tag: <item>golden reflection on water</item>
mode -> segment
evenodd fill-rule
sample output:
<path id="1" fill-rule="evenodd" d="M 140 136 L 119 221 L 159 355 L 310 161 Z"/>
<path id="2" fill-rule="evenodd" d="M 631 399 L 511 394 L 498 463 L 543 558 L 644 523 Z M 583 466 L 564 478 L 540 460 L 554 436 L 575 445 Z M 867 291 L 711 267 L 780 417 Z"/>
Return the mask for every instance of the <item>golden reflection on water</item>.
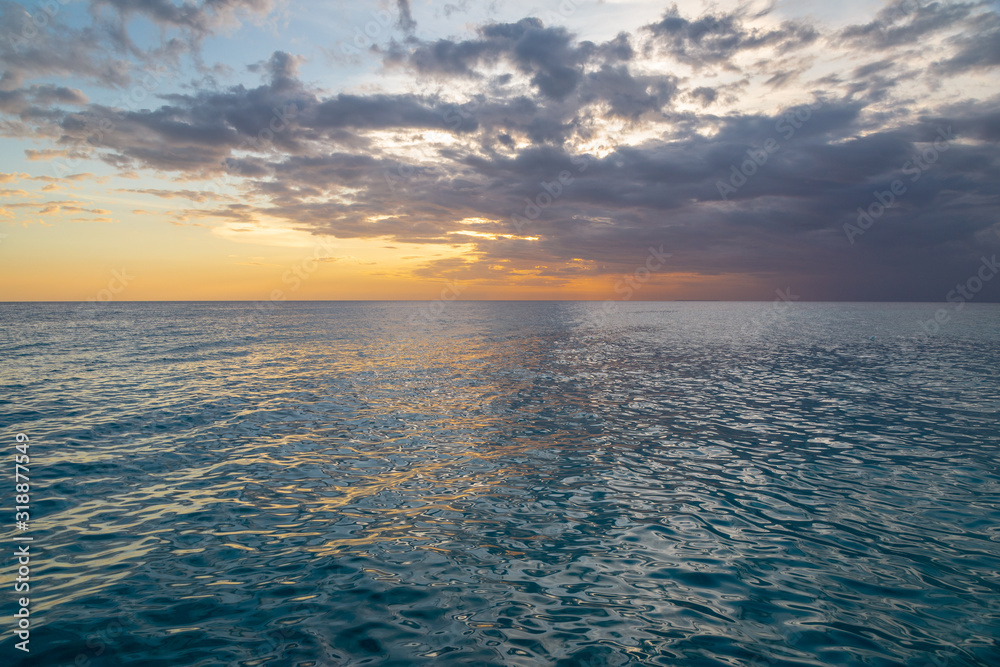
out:
<path id="1" fill-rule="evenodd" d="M 461 502 L 500 490 L 509 477 L 533 472 L 512 460 L 539 445 L 529 438 L 502 438 L 511 429 L 506 417 L 490 407 L 511 397 L 530 377 L 499 379 L 483 369 L 494 358 L 533 359 L 547 350 L 542 340 L 516 337 L 490 348 L 458 344 L 463 332 L 452 330 L 446 336 L 413 330 L 396 339 L 374 326 L 364 344 L 331 330 L 331 339 L 252 348 L 235 361 L 226 357 L 172 363 L 171 375 L 184 375 L 184 384 L 136 373 L 127 377 L 137 394 L 150 394 L 141 407 L 152 411 L 182 396 L 238 409 L 222 423 L 192 424 L 190 431 L 162 433 L 153 438 L 117 440 L 115 446 L 52 450 L 46 464 L 109 467 L 109 475 L 81 480 L 80 484 L 113 485 L 119 471 L 153 452 L 175 454 L 174 466 L 149 472 L 151 483 L 56 511 L 36 523 L 40 530 L 57 529 L 108 540 L 109 548 L 87 557 L 88 567 L 59 567 L 60 562 L 79 563 L 77 558 L 63 554 L 37 569 L 47 583 L 38 600 L 38 610 L 90 596 L 127 579 L 131 570 L 116 565 L 139 562 L 166 546 L 171 558 L 188 558 L 222 546 L 239 552 L 282 551 L 285 540 L 322 539 L 331 524 L 354 519 L 368 523 L 349 525 L 349 534 L 291 548 L 328 558 L 379 544 L 405 543 L 407 547 L 449 553 L 444 535 L 457 528 L 454 518 L 432 516 L 439 512 L 462 514 Z M 478 546 L 514 557 L 524 553 L 484 540 Z M 187 547 L 173 543 L 172 536 L 207 538 L 201 543 Z M 218 520 L 192 529 L 190 519 L 208 513 Z M 212 586 L 241 585 L 236 581 L 198 575 Z M 269 518 L 237 528 L 240 516 Z M 378 504 L 386 494 L 395 494 L 400 504 Z M 287 483 L 301 469 L 300 483 Z M 448 433 L 447 443 L 436 440 L 440 433 Z M 456 382 L 454 378 L 476 378 L 476 382 Z M 365 465 L 378 462 L 366 477 Z M 346 469 L 350 482 L 337 479 Z M 204 456 L 221 449 L 225 456 Z M 212 431 L 225 426 L 225 437 Z"/>

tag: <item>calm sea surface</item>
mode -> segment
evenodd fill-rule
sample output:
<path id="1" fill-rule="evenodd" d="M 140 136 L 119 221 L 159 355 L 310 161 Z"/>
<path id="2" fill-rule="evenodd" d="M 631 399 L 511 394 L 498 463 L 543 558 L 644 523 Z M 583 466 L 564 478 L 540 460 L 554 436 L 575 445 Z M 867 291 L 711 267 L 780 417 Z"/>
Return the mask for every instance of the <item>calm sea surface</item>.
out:
<path id="1" fill-rule="evenodd" d="M 2 558 L 0 664 L 185 666 L 190 665 L 548 665 L 567 666 L 1000 665 L 1000 306 L 967 304 L 929 337 L 920 328 L 941 304 L 825 304 L 623 303 L 610 313 L 595 303 L 284 303 L 272 310 L 241 303 L 0 304 L 0 406 L 4 552 L 14 553 L 15 535 L 32 535 L 30 661 L 13 647 L 16 560 Z M 13 530 L 13 449 L 18 431 L 30 436 L 31 522 L 27 533 Z"/>

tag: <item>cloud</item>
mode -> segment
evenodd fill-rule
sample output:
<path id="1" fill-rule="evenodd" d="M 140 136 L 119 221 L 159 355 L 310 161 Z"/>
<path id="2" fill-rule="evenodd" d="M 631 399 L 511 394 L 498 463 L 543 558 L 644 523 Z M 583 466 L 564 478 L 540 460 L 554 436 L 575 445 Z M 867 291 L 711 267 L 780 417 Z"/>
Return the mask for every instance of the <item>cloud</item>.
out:
<path id="1" fill-rule="evenodd" d="M 399 16 L 399 25 L 406 33 L 412 33 L 416 27 L 416 23 L 413 19 L 411 13 L 409 0 L 396 0 Z"/>
<path id="2" fill-rule="evenodd" d="M 57 105 L 81 106 L 88 103 L 88 98 L 78 89 L 61 86 L 47 85 L 35 85 L 27 88 L 5 91 L 0 89 L 0 111 L 11 114 L 18 114 L 25 116 L 39 113 L 38 107 Z"/>
<path id="3" fill-rule="evenodd" d="M 896 0 L 878 12 L 873 20 L 867 23 L 851 25 L 842 30 L 839 36 L 841 40 L 853 45 L 865 48 L 882 50 L 914 44 L 933 34 L 949 29 L 964 22 L 978 5 L 973 3 L 931 2 L 922 4 L 916 0 Z"/>
<path id="4" fill-rule="evenodd" d="M 32 16 L 22 4 L 6 0 L 0 2 L 0 62 L 4 68 L 0 79 L 0 90 L 10 91 L 20 88 L 30 79 L 46 76 L 79 76 L 109 86 L 121 86 L 127 84 L 129 67 L 128 60 L 112 55 L 114 51 L 103 48 L 102 39 L 94 28 L 73 29 L 63 22 L 63 11 L 55 12 L 38 7 Z M 61 10 L 62 5 L 50 5 Z"/>
<path id="5" fill-rule="evenodd" d="M 276 90 L 295 89 L 298 84 L 296 80 L 298 76 L 300 67 L 305 59 L 300 56 L 294 55 L 281 51 L 277 51 L 266 61 L 249 66 L 249 71 L 263 71 L 271 83 L 272 89 Z"/>
<path id="6" fill-rule="evenodd" d="M 217 201 L 223 198 L 220 195 L 210 192 L 190 190 L 189 189 L 169 190 L 150 188 L 137 188 L 133 189 L 115 189 L 116 192 L 125 192 L 150 195 L 165 199 L 183 198 L 195 202 L 201 203 L 209 201 Z"/>
<path id="7" fill-rule="evenodd" d="M 89 0 L 89 9 L 109 42 L 120 50 L 139 55 L 143 51 L 133 42 L 128 28 L 135 18 L 147 19 L 163 31 L 174 30 L 179 32 L 181 38 L 165 36 L 157 51 L 159 55 L 169 54 L 176 57 L 183 41 L 185 49 L 197 50 L 205 38 L 218 32 L 237 26 L 245 19 L 258 20 L 272 12 L 276 5 L 275 0 L 204 0 L 200 2 L 188 0 L 179 4 L 169 0 Z"/>
<path id="8" fill-rule="evenodd" d="M 244 19 L 261 20 L 275 9 L 275 0 L 214 0 L 175 2 L 168 0 L 88 0 L 87 7 L 93 19 L 91 24 L 78 27 L 71 26 L 69 11 L 62 2 L 41 3 L 30 11 L 16 1 L 2 0 L 0 6 L 0 61 L 3 65 L 0 90 L 16 90 L 32 79 L 47 76 L 70 76 L 83 77 L 102 86 L 121 89 L 129 85 L 136 73 L 154 66 L 177 62 L 184 53 L 197 53 L 206 37 L 236 26 Z M 136 18 L 145 19 L 160 29 L 160 40 L 144 50 L 134 42 L 128 29 Z"/>
<path id="9" fill-rule="evenodd" d="M 166 214 L 174 224 L 222 228 L 226 237 L 268 238 L 258 223 L 266 219 L 298 233 L 463 249 L 464 256 L 429 260 L 418 269 L 422 277 L 464 271 L 471 280 L 501 283 L 512 276 L 548 285 L 630 272 L 652 247 L 672 252 L 671 271 L 800 285 L 810 298 L 937 298 L 938 285 L 994 246 L 1000 181 L 995 151 L 1000 135 L 997 88 L 928 99 L 942 72 L 978 74 L 994 66 L 995 22 L 970 5 L 922 6 L 902 14 L 898 2 L 866 22 L 831 33 L 804 22 L 768 22 L 770 15 L 737 10 L 684 17 L 675 6 L 600 44 L 533 17 L 472 27 L 464 37 L 421 39 L 412 34 L 380 53 L 392 84 L 321 88 L 303 81 L 303 57 L 280 50 L 248 66 L 263 79 L 257 84 L 206 84 L 158 89 L 140 104 L 123 105 L 48 81 L 0 92 L 0 111 L 11 121 L 4 131 L 49 143 L 27 154 L 31 159 L 86 156 L 127 174 L 171 180 L 125 192 L 193 202 L 196 206 Z M 141 16 L 192 35 L 218 28 L 221 16 L 266 10 L 267 3 L 234 4 L 232 8 L 169 3 L 102 2 L 100 15 Z M 856 244 L 845 237 L 844 228 L 898 179 L 906 189 Z M 928 169 L 911 170 L 943 127 L 957 136 Z M 51 209 L 105 215 L 80 203 L 13 202 L 12 211 Z M 914 41 L 934 34 L 934 49 L 914 55 Z M 762 163 L 753 162 L 765 145 L 777 146 Z M 409 4 L 399 3 L 400 21 L 409 16 Z M 871 52 L 856 48 L 865 38 L 875 45 Z M 741 168 L 753 172 L 732 186 Z M 836 59 L 836 73 L 821 65 Z M 720 183 L 733 187 L 723 198 Z"/>
<path id="10" fill-rule="evenodd" d="M 951 43 L 957 48 L 955 54 L 937 64 L 937 70 L 945 74 L 952 74 L 968 70 L 986 70 L 1000 66 L 1000 17 L 994 12 L 977 17 L 969 29 L 951 39 Z"/>
<path id="11" fill-rule="evenodd" d="M 812 27 L 802 23 L 787 21 L 773 29 L 761 29 L 744 26 L 741 12 L 706 15 L 693 20 L 682 17 L 676 5 L 672 5 L 664 14 L 661 20 L 644 28 L 653 38 L 655 43 L 677 60 L 698 68 L 714 64 L 726 64 L 732 66 L 731 61 L 739 52 L 772 47 L 780 54 L 808 45 L 818 38 L 819 32 Z"/>
<path id="12" fill-rule="evenodd" d="M 46 161 L 58 157 L 63 157 L 69 154 L 67 150 L 47 149 L 39 150 L 29 149 L 25 149 L 24 153 L 29 161 Z"/>
<path id="13" fill-rule="evenodd" d="M 692 97 L 693 97 L 701 102 L 702 106 L 708 106 L 716 100 L 718 96 L 718 92 L 714 89 L 710 87 L 701 86 L 692 90 L 691 93 Z"/>
<path id="14" fill-rule="evenodd" d="M 583 78 L 583 66 L 594 59 L 609 63 L 630 59 L 633 53 L 628 36 L 623 33 L 605 44 L 597 45 L 591 42 L 576 42 L 573 35 L 563 27 L 546 27 L 539 18 L 529 17 L 514 23 L 496 23 L 480 26 L 477 39 L 458 41 L 442 39 L 431 42 L 416 42 L 416 46 L 408 50 L 397 45 L 386 55 L 389 63 L 404 63 L 423 74 L 450 77 L 482 78 L 477 67 L 505 62 L 514 66 L 517 71 L 529 77 L 531 83 L 544 97 L 555 100 L 563 100 L 576 90 Z"/>
<path id="15" fill-rule="evenodd" d="M 16 208 L 37 209 L 38 215 L 58 215 L 62 213 L 89 213 L 97 215 L 107 215 L 111 212 L 105 209 L 93 208 L 88 208 L 86 204 L 82 202 L 71 200 L 61 200 L 57 201 L 37 202 L 20 202 L 3 204 L 6 209 Z"/>

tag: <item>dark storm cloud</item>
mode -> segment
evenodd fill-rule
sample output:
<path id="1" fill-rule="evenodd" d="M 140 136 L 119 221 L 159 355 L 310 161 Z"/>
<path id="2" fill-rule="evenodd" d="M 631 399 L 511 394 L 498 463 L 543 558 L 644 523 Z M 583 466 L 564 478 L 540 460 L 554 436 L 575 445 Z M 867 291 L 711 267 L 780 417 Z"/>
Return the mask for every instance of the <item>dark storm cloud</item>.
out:
<path id="1" fill-rule="evenodd" d="M 763 30 L 745 27 L 741 13 L 706 15 L 693 20 L 682 17 L 676 5 L 672 5 L 658 22 L 645 26 L 644 30 L 651 34 L 657 43 L 676 59 L 696 67 L 728 62 L 739 52 L 769 47 L 774 47 L 781 53 L 807 45 L 816 40 L 820 33 L 810 26 L 794 22 L 785 22 L 775 29 Z"/>

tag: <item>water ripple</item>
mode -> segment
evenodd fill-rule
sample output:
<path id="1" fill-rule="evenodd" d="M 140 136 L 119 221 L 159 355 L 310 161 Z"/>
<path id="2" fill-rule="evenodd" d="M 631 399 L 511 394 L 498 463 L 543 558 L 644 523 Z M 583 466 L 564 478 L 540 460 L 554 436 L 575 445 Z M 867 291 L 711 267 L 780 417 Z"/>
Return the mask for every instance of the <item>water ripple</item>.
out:
<path id="1" fill-rule="evenodd" d="M 915 326 L 934 305 L 800 304 L 775 317 L 767 304 L 623 304 L 613 319 L 594 317 L 599 303 L 452 303 L 436 321 L 414 326 L 407 321 L 423 303 L 289 303 L 263 313 L 246 304 L 104 304 L 93 313 L 70 304 L 0 305 L 3 396 L 0 411 L 8 432 L 32 436 L 33 531 L 41 557 L 32 561 L 33 665 L 545 665 L 596 667 L 627 665 L 927 665 L 1000 665 L 1000 478 L 997 461 L 1000 402 L 1000 307 L 971 305 L 936 338 L 918 336 Z M 16 654 L 8 637 L 0 652 Z"/>

